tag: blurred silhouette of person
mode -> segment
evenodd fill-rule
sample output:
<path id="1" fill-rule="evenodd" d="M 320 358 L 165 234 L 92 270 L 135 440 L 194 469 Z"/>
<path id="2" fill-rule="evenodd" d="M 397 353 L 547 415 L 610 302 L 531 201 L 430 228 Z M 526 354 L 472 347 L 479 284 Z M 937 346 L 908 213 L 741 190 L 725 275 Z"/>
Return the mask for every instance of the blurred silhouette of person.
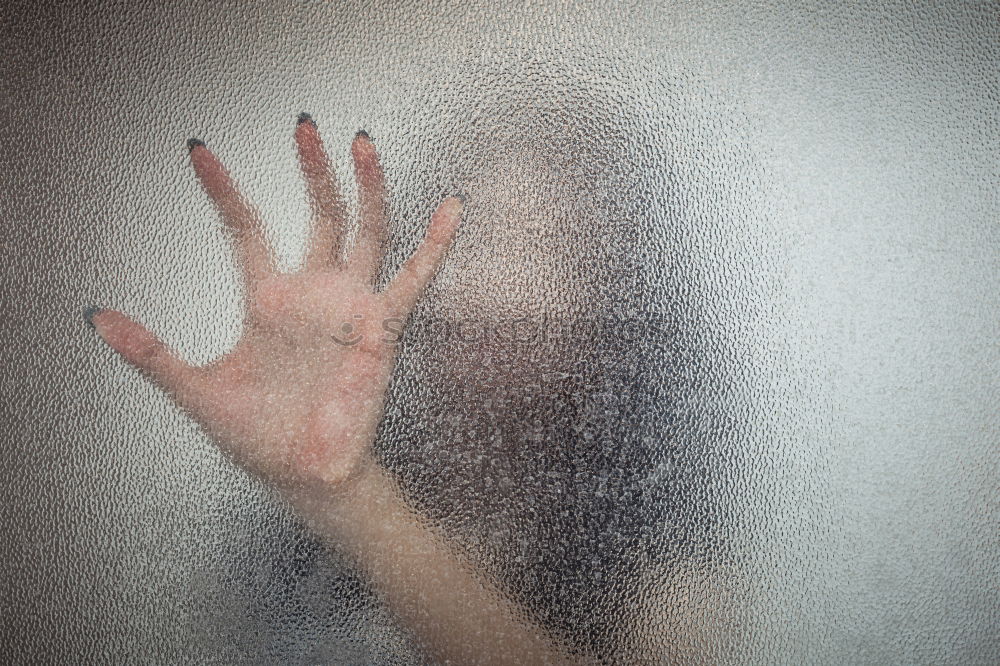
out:
<path id="1" fill-rule="evenodd" d="M 313 530 L 320 541 L 300 543 L 290 569 L 277 575 L 288 585 L 313 564 L 323 542 L 350 556 L 429 656 L 447 663 L 582 663 L 613 653 L 623 630 L 614 623 L 633 614 L 628 597 L 611 593 L 649 557 L 651 512 L 663 503 L 643 481 L 651 463 L 642 419 L 661 380 L 642 353 L 661 354 L 670 322 L 636 319 L 633 303 L 613 303 L 579 275 L 614 258 L 617 248 L 601 246 L 568 272 L 534 276 L 515 301 L 502 302 L 509 284 L 496 284 L 494 319 L 457 321 L 432 343 L 447 356 L 408 375 L 425 386 L 462 386 L 464 391 L 427 404 L 423 416 L 440 417 L 474 396 L 488 415 L 471 428 L 456 429 L 437 421 L 433 445 L 477 463 L 463 469 L 482 472 L 483 491 L 472 497 L 458 485 L 454 471 L 442 468 L 434 495 L 472 516 L 483 517 L 482 534 L 499 533 L 489 568 L 474 565 L 476 557 L 455 545 L 433 517 L 415 507 L 373 450 L 402 338 L 428 339 L 405 325 L 452 243 L 466 203 L 461 196 L 448 197 L 437 206 L 423 241 L 382 291 L 375 286 L 388 242 L 385 177 L 372 139 L 361 130 L 351 144 L 359 197 L 354 243 L 348 247 L 353 225 L 314 121 L 303 113 L 294 133 L 312 207 L 311 239 L 302 269 L 279 274 L 256 209 L 245 200 L 221 163 L 201 141 L 188 142 L 194 171 L 235 237 L 239 263 L 246 281 L 244 335 L 230 353 L 202 367 L 186 363 L 141 325 L 113 309 L 89 309 L 86 315 L 105 342 L 173 398 L 233 461 L 271 486 Z M 556 302 L 543 290 L 570 274 L 578 302 Z M 523 317 L 517 303 L 541 302 L 550 306 L 541 318 Z M 532 215 L 531 208 L 509 207 L 511 217 Z M 570 206 L 563 217 L 578 224 L 580 210 Z M 525 385 L 537 386 L 547 398 L 541 402 Z M 623 314 L 641 325 L 629 333 Z M 526 532 L 550 548 L 524 542 Z M 419 425 L 405 432 L 420 442 Z"/>

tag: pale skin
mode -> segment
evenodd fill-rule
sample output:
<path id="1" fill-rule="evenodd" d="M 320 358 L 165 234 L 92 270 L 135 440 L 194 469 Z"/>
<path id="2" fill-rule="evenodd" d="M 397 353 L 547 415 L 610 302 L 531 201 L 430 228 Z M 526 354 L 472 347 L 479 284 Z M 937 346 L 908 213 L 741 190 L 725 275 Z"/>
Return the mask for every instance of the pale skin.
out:
<path id="1" fill-rule="evenodd" d="M 447 663 L 519 664 L 580 663 L 586 656 L 569 652 L 459 556 L 431 524 L 408 505 L 394 479 L 373 458 L 371 453 L 398 347 L 385 336 L 384 321 L 399 331 L 443 260 L 460 223 L 464 201 L 452 196 L 438 204 L 423 240 L 384 291 L 373 289 L 387 237 L 386 181 L 373 141 L 361 131 L 350 144 L 359 195 L 356 241 L 347 248 L 352 223 L 315 123 L 303 114 L 295 131 L 295 141 L 312 208 L 311 238 L 302 269 L 279 274 L 257 211 L 239 192 L 223 165 L 204 144 L 192 140 L 190 158 L 196 174 L 232 234 L 246 285 L 244 335 L 230 352 L 205 366 L 189 365 L 142 325 L 115 310 L 97 310 L 89 319 L 105 342 L 164 391 L 202 426 L 211 439 L 240 466 L 270 484 L 328 543 L 347 552 L 369 576 L 393 612 L 434 660 Z"/>

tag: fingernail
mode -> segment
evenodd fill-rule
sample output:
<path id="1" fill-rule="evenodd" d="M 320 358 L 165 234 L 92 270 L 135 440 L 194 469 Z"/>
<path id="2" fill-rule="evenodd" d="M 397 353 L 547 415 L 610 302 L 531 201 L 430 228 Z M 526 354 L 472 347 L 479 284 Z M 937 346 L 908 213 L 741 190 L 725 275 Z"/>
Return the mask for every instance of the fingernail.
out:
<path id="1" fill-rule="evenodd" d="M 93 321 L 93 317 L 97 314 L 103 309 L 95 306 L 89 306 L 83 309 L 83 315 L 84 319 L 92 328 L 96 329 L 96 326 Z"/>
<path id="2" fill-rule="evenodd" d="M 369 134 L 363 129 L 359 129 L 355 135 L 355 139 L 359 137 L 363 137 L 370 140 L 371 138 Z"/>
<path id="3" fill-rule="evenodd" d="M 189 152 L 194 150 L 196 147 L 205 145 L 203 141 L 195 138 L 191 138 L 187 141 L 187 145 Z"/>
<path id="4" fill-rule="evenodd" d="M 465 193 L 463 192 L 459 192 L 454 195 L 463 205 L 464 206 L 465 205 L 467 201 L 467 197 Z"/>
<path id="5" fill-rule="evenodd" d="M 309 113 L 301 112 L 298 117 L 297 124 L 301 124 L 305 122 L 310 122 L 315 128 L 316 123 Z"/>

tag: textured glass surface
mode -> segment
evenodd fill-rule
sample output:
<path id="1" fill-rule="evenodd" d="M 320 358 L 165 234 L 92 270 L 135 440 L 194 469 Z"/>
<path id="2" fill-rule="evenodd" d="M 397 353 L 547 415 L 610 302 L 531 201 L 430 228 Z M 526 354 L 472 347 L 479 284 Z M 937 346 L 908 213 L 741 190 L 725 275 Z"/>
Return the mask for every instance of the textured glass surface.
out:
<path id="1" fill-rule="evenodd" d="M 379 145 L 392 199 L 390 271 L 414 249 L 437 202 L 458 190 L 469 195 L 465 219 L 446 261 L 416 312 L 390 390 L 376 450 L 412 502 L 509 595 L 553 631 L 610 663 L 995 663 L 1000 657 L 1000 152 L 1000 11 L 996 2 L 770 3 L 231 2 L 191 3 L 7 3 L 0 47 L 2 341 L 0 492 L 2 652 L 9 662 L 422 663 L 423 658 L 367 581 L 249 476 L 229 463 L 186 415 L 96 338 L 79 313 L 88 304 L 117 308 L 141 321 L 191 362 L 204 363 L 227 351 L 240 336 L 241 285 L 229 241 L 189 166 L 186 139 L 197 136 L 213 148 L 260 209 L 284 268 L 294 268 L 306 244 L 308 207 L 291 137 L 298 112 L 313 114 L 352 202 L 348 142 L 363 126 Z"/>

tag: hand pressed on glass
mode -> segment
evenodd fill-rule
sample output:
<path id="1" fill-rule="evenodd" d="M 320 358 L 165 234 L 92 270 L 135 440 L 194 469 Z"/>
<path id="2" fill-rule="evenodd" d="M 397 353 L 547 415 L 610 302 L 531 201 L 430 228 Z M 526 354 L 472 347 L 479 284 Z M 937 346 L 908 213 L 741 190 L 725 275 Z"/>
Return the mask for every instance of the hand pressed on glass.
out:
<path id="1" fill-rule="evenodd" d="M 331 485 L 344 481 L 365 462 L 382 413 L 383 398 L 394 363 L 396 346 L 385 341 L 382 323 L 394 320 L 402 324 L 441 262 L 459 223 L 463 203 L 456 196 L 444 200 L 433 214 L 426 237 L 386 290 L 376 293 L 373 287 L 387 236 L 385 179 L 375 147 L 366 133 L 358 132 L 351 145 L 359 194 L 359 219 L 355 243 L 348 253 L 343 251 L 349 229 L 345 205 L 314 121 L 303 114 L 294 134 L 313 212 L 312 235 L 304 267 L 296 273 L 278 273 L 256 209 L 245 200 L 216 156 L 201 141 L 189 141 L 191 161 L 198 177 L 234 236 L 247 287 L 245 334 L 230 353 L 200 368 L 185 363 L 144 327 L 114 310 L 98 310 L 90 319 L 103 339 L 128 361 L 139 368 L 193 416 L 218 443 L 242 465 L 278 485 Z"/>
<path id="2" fill-rule="evenodd" d="M 361 131 L 351 145 L 359 194 L 359 222 L 352 249 L 342 252 L 348 229 L 344 204 L 314 123 L 303 115 L 294 134 L 314 213 L 311 241 L 303 270 L 279 275 L 256 211 L 242 198 L 223 166 L 201 142 L 192 140 L 190 157 L 197 175 L 236 238 L 236 246 L 247 283 L 245 333 L 230 354 L 199 368 L 180 360 L 148 330 L 114 310 L 98 310 L 90 319 L 106 342 L 172 396 L 239 463 L 272 484 L 312 528 L 332 544 L 344 550 L 368 573 L 388 604 L 431 656 L 454 663 L 570 663 L 563 645 L 488 582 L 448 544 L 432 523 L 409 506 L 396 482 L 370 455 L 396 353 L 396 345 L 384 337 L 383 322 L 393 322 L 392 333 L 397 333 L 442 260 L 459 223 L 463 201 L 453 196 L 438 205 L 424 239 L 385 291 L 373 291 L 387 232 L 384 176 L 372 141 Z M 580 651 L 571 662 L 581 663 Z"/>

